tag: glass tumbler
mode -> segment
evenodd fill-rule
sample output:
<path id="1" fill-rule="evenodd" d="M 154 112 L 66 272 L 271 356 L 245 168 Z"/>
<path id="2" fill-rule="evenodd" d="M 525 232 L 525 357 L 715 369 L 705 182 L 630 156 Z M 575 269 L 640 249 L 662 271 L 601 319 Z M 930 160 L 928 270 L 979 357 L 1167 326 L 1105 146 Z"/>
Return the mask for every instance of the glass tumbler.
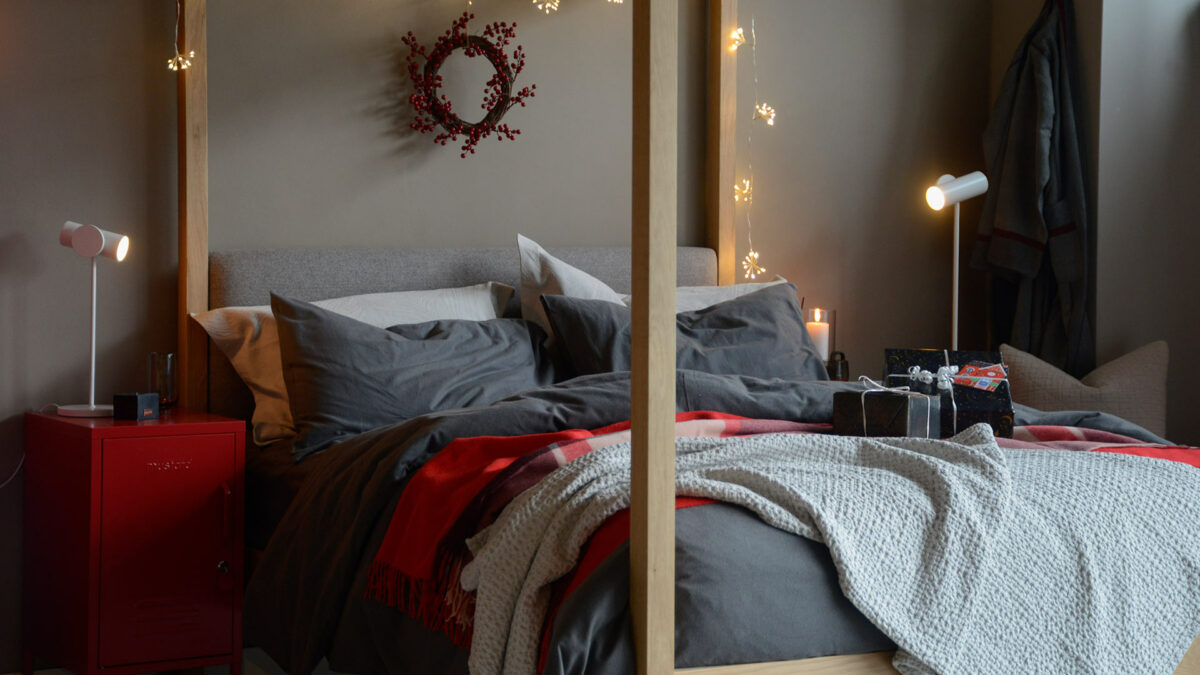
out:
<path id="1" fill-rule="evenodd" d="M 157 393 L 159 397 L 160 408 L 164 409 L 174 404 L 179 399 L 176 387 L 176 354 L 168 352 L 149 352 L 147 360 L 147 391 Z"/>

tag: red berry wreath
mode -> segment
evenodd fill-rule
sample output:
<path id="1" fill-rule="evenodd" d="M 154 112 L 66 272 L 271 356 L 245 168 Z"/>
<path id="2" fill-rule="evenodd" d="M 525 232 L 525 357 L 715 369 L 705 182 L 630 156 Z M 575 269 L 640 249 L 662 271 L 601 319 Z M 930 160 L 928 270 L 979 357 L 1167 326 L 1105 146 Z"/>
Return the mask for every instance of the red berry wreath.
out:
<path id="1" fill-rule="evenodd" d="M 473 154 L 479 141 L 495 133 L 498 140 L 513 140 L 521 131 L 499 122 L 514 105 L 525 106 L 525 99 L 535 96 L 536 85 L 527 86 L 513 93 L 514 78 L 524 69 L 525 59 L 523 47 L 517 45 L 510 56 L 504 50 L 515 37 L 516 23 L 495 22 L 485 27 L 482 35 L 467 34 L 467 24 L 475 15 L 466 11 L 434 44 L 430 52 L 409 32 L 402 40 L 411 50 L 407 58 L 408 72 L 415 90 L 410 99 L 416 113 L 412 128 L 423 133 L 433 132 L 438 125 L 444 129 L 433 140 L 445 146 L 448 141 L 458 141 L 460 135 L 465 137 L 460 157 Z M 483 119 L 476 123 L 465 122 L 453 112 L 451 101 L 442 93 L 443 79 L 439 71 L 448 56 L 461 48 L 467 57 L 484 56 L 492 65 L 496 72 L 487 83 L 482 108 L 487 111 Z"/>

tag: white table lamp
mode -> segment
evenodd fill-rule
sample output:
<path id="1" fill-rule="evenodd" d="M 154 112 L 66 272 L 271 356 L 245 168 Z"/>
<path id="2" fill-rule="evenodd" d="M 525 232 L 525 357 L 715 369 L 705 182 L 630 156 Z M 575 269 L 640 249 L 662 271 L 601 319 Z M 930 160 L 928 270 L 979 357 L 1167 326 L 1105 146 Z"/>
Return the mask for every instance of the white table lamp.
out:
<path id="1" fill-rule="evenodd" d="M 72 248 L 80 255 L 91 260 L 91 328 L 90 353 L 89 398 L 87 404 L 81 404 L 58 406 L 58 415 L 70 417 L 104 417 L 112 415 L 112 405 L 95 405 L 97 277 L 97 256 L 108 257 L 120 262 L 127 256 L 130 241 L 128 237 L 104 230 L 92 225 L 84 225 L 69 221 L 63 225 L 59 238 L 62 245 Z"/>
<path id="2" fill-rule="evenodd" d="M 958 300 L 960 241 L 960 202 L 986 193 L 988 188 L 988 180 L 982 172 L 976 171 L 957 178 L 948 174 L 940 177 L 936 185 L 929 187 L 926 192 L 926 201 L 933 210 L 940 210 L 949 205 L 954 205 L 954 230 L 952 286 L 952 332 L 951 349 L 958 350 Z"/>

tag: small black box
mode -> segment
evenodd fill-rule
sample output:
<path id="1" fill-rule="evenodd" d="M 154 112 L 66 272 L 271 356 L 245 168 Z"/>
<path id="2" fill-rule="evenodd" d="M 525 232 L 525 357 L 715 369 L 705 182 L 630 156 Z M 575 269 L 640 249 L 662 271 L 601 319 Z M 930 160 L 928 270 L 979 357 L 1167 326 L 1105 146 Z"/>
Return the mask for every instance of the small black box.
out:
<path id="1" fill-rule="evenodd" d="M 863 392 L 845 391 L 834 393 L 833 425 L 835 434 L 855 436 L 939 438 L 941 429 L 941 399 L 937 396 L 876 390 Z"/>
<path id="2" fill-rule="evenodd" d="M 119 393 L 114 395 L 113 402 L 113 419 L 140 420 L 155 419 L 159 417 L 159 393 Z"/>

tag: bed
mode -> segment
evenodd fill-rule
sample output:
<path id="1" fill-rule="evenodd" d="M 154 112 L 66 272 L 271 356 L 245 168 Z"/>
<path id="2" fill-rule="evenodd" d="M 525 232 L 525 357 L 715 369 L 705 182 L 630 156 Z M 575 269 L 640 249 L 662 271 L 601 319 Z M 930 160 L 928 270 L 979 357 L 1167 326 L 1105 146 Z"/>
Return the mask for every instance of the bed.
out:
<path id="1" fill-rule="evenodd" d="M 467 672 L 470 635 L 401 596 L 412 593 L 381 581 L 376 562 L 391 529 L 408 507 L 400 503 L 417 472 L 397 476 L 395 467 L 407 461 L 413 469 L 451 449 L 451 440 L 486 435 L 523 435 L 616 425 L 628 417 L 629 403 L 611 405 L 629 385 L 627 375 L 595 374 L 509 400 L 502 420 L 489 414 L 489 407 L 423 418 L 416 427 L 405 420 L 346 439 L 298 462 L 288 441 L 250 450 L 247 462 L 247 538 L 257 567 L 244 602 L 247 637 L 291 672 L 309 672 L 323 657 L 338 672 Z M 843 666 L 888 672 L 896 644 L 839 590 L 839 570 L 825 545 L 767 525 L 747 507 L 726 503 L 694 503 L 678 509 L 677 663 L 681 668 L 711 667 L 728 662 L 794 661 L 792 668 Z M 275 290 L 305 301 L 340 295 L 469 285 L 487 279 L 521 287 L 515 249 L 267 251 L 213 252 L 210 267 L 210 294 L 214 307 L 255 304 Z M 634 658 L 627 601 L 629 553 L 620 516 L 601 527 L 581 554 L 581 570 L 553 589 L 553 618 L 545 627 L 538 659 L 543 673 L 619 673 L 631 670 Z M 684 411 L 716 410 L 758 420 L 771 418 L 812 423 L 812 427 L 762 430 L 827 433 L 829 393 L 852 385 L 739 378 L 736 392 L 717 376 L 679 371 L 677 408 Z M 220 351 L 209 345 L 208 398 L 214 411 L 249 419 L 252 401 Z M 629 287 L 628 255 L 625 249 L 560 249 L 555 256 L 623 292 Z M 704 286 L 715 280 L 715 254 L 704 247 L 677 249 L 679 285 Z M 1136 435 L 1138 430 L 1113 420 L 1094 426 Z M 411 462 L 415 445 L 425 448 L 429 456 Z M 1028 425 L 1040 420 L 1028 410 L 1018 420 Z M 756 635 L 756 640 L 730 640 L 729 635 Z M 708 536 L 713 532 L 738 533 L 734 538 Z M 513 299 L 505 309 L 512 314 L 521 303 Z M 689 436 L 685 420 L 675 433 Z M 1143 448 L 1158 439 L 1142 435 Z M 725 424 L 718 419 L 703 419 L 701 424 Z M 1058 415 L 1056 424 L 1073 422 Z"/>
<path id="2" fill-rule="evenodd" d="M 210 295 L 214 307 L 257 304 L 272 291 L 285 289 L 296 298 L 314 300 L 337 295 L 469 285 L 486 279 L 518 286 L 516 250 L 457 249 L 428 251 L 298 250 L 213 252 L 210 267 Z M 248 633 L 252 642 L 263 646 L 287 669 L 308 670 L 315 659 L 328 655 L 335 670 L 349 672 L 404 672 L 405 658 L 414 672 L 451 672 L 464 665 L 462 649 L 450 644 L 437 645 L 447 637 L 423 626 L 406 625 L 412 619 L 367 597 L 361 565 L 345 595 L 351 600 L 324 642 L 311 633 L 299 641 L 291 638 L 295 625 L 278 634 L 264 628 L 281 625 L 300 608 L 288 605 L 295 579 L 280 571 L 279 551 L 258 565 L 261 575 L 252 586 L 246 605 L 253 627 Z M 286 442 L 259 448 L 252 445 L 247 461 L 247 542 L 253 560 L 261 560 L 263 551 L 294 500 L 318 505 L 317 512 L 329 506 L 305 484 L 332 480 L 345 466 L 342 455 L 354 454 L 345 443 L 296 463 Z M 829 557 L 810 542 L 779 533 L 735 507 L 694 508 L 680 514 L 684 526 L 700 532 L 716 522 L 750 531 L 807 560 L 803 572 L 824 581 L 819 592 L 800 599 L 810 604 L 806 619 L 796 626 L 825 627 L 818 642 L 833 643 L 843 651 L 873 652 L 893 646 L 836 592 Z M 253 404 L 248 391 L 219 350 L 210 344 L 208 394 L 212 410 L 249 420 Z M 590 273 L 622 292 L 630 288 L 628 249 L 555 249 L 557 257 Z M 604 563 L 604 571 L 584 587 L 573 603 L 603 601 L 620 621 L 628 622 L 628 614 L 623 612 L 625 584 L 610 582 L 628 566 L 628 554 L 622 549 Z M 712 249 L 679 248 L 678 282 L 686 286 L 712 285 L 716 278 L 716 259 Z M 395 506 L 387 499 L 362 510 L 376 509 L 375 528 L 361 533 L 371 542 L 367 548 L 377 548 L 388 523 L 385 512 Z M 632 663 L 631 644 L 623 651 L 610 656 L 609 672 L 624 672 Z M 410 636 L 392 643 L 365 637 L 388 634 Z M 264 586 L 264 580 L 287 579 L 284 589 Z M 577 635 L 562 635 L 555 643 L 588 641 Z M 595 426 L 620 420 L 602 416 L 588 424 Z M 425 653 L 429 661 L 411 663 L 413 653 Z M 828 620 L 831 611 L 846 617 L 841 623 Z M 324 526 L 337 530 L 353 527 L 347 522 Z M 309 518 L 293 515 L 291 527 Z M 322 654 L 305 648 L 322 644 Z M 344 277 L 345 270 L 355 270 L 353 277 Z M 313 584 L 328 589 L 329 581 Z M 338 264 L 315 264 L 332 260 Z M 300 614 L 310 616 L 311 607 Z"/>
<path id="3" fill-rule="evenodd" d="M 895 665 L 916 672 L 938 661 L 906 661 L 905 653 L 937 654 L 955 624 L 908 632 L 887 621 L 871 589 L 847 581 L 863 562 L 846 556 L 850 538 L 815 544 L 805 522 L 781 514 L 765 526 L 764 487 L 729 495 L 697 461 L 725 452 L 704 439 L 729 435 L 743 458 L 762 457 L 781 436 L 826 449 L 839 462 L 864 450 L 806 428 L 827 418 L 834 384 L 732 377 L 674 368 L 676 278 L 698 284 L 733 281 L 731 194 L 732 70 L 723 42 L 737 13 L 730 1 L 711 3 L 710 241 L 713 251 L 676 251 L 674 225 L 676 4 L 665 0 L 634 2 L 634 208 L 632 252 L 556 251 L 620 289 L 630 275 L 632 345 L 627 373 L 595 373 L 457 413 L 403 420 L 340 439 L 296 473 L 280 462 L 253 467 L 287 506 L 262 517 L 266 549 L 246 599 L 249 635 L 290 671 L 306 672 L 325 655 L 339 668 L 357 672 L 458 672 L 470 665 L 479 672 L 524 671 L 531 657 L 554 672 L 672 672 L 677 665 L 713 665 L 701 672 L 892 672 L 893 648 L 901 646 Z M 417 522 L 406 508 L 438 516 L 436 490 L 415 505 L 405 503 L 422 466 L 483 454 L 510 452 L 509 448 L 452 444 L 475 436 L 538 436 L 567 428 L 591 430 L 578 440 L 589 450 L 536 483 L 537 490 L 574 470 L 614 476 L 631 466 L 631 495 L 610 484 L 596 499 L 617 513 L 628 502 L 629 547 L 622 549 L 620 529 L 591 560 L 591 569 L 558 594 L 554 617 L 533 628 L 537 614 L 515 612 L 505 621 L 527 625 L 518 642 L 500 634 L 491 613 L 506 604 L 523 609 L 527 596 L 519 583 L 499 584 L 501 561 L 523 553 L 524 529 L 538 524 L 472 498 L 463 506 L 488 510 L 481 532 L 469 532 L 474 560 L 458 560 L 431 538 L 396 536 L 403 545 L 421 541 L 431 559 L 447 561 L 453 584 L 430 589 L 401 578 L 390 585 L 379 559 L 397 523 Z M 246 395 L 189 316 L 214 306 L 261 303 L 264 290 L 285 293 L 299 300 L 401 288 L 426 288 L 511 279 L 516 267 L 491 251 L 301 252 L 234 253 L 209 257 L 207 238 L 205 68 L 202 60 L 180 78 L 180 339 L 185 404 L 245 416 Z M 943 451 L 977 448 L 990 463 L 960 456 L 966 483 L 995 467 L 1003 454 L 974 435 Z M 475 590 L 480 611 L 468 629 L 429 630 L 430 619 L 463 618 L 461 588 Z M 205 2 L 185 1 L 184 44 L 203 48 Z M 1176 462 L 1155 462 L 1172 487 L 1185 487 L 1194 470 Z M 717 639 L 725 614 L 757 623 L 753 632 Z M 686 481 L 698 501 L 675 513 L 676 480 Z M 869 446 L 903 453 L 907 463 L 932 450 L 900 444 Z M 1170 617 L 1176 627 L 1197 619 L 1197 606 L 1183 606 Z M 694 605 L 678 604 L 676 573 L 701 579 L 679 593 Z M 983 481 L 978 504 L 994 503 L 996 482 Z M 712 532 L 737 532 L 743 538 L 722 547 Z M 1175 660 L 1186 648 L 1175 635 L 1170 654 L 1153 658 Z M 575 506 L 569 495 L 545 493 L 565 510 Z M 1152 464 L 1123 457 L 1102 462 L 1141 467 Z M 1171 494 L 1165 503 L 1188 505 L 1190 496 Z M 467 656 L 471 637 L 489 646 Z M 454 261 L 435 274 L 427 260 Z M 1083 453 L 1046 453 L 1079 462 Z M 730 433 L 745 423 L 762 433 Z M 510 667 L 504 642 L 521 660 Z M 732 593 L 714 602 L 705 589 Z M 755 598 L 735 611 L 737 595 Z M 501 494 L 513 485 L 487 483 Z M 702 416 L 677 418 L 677 408 Z M 575 530 L 556 533 L 578 541 Z M 1195 665 L 1194 648 L 1183 663 Z"/>

